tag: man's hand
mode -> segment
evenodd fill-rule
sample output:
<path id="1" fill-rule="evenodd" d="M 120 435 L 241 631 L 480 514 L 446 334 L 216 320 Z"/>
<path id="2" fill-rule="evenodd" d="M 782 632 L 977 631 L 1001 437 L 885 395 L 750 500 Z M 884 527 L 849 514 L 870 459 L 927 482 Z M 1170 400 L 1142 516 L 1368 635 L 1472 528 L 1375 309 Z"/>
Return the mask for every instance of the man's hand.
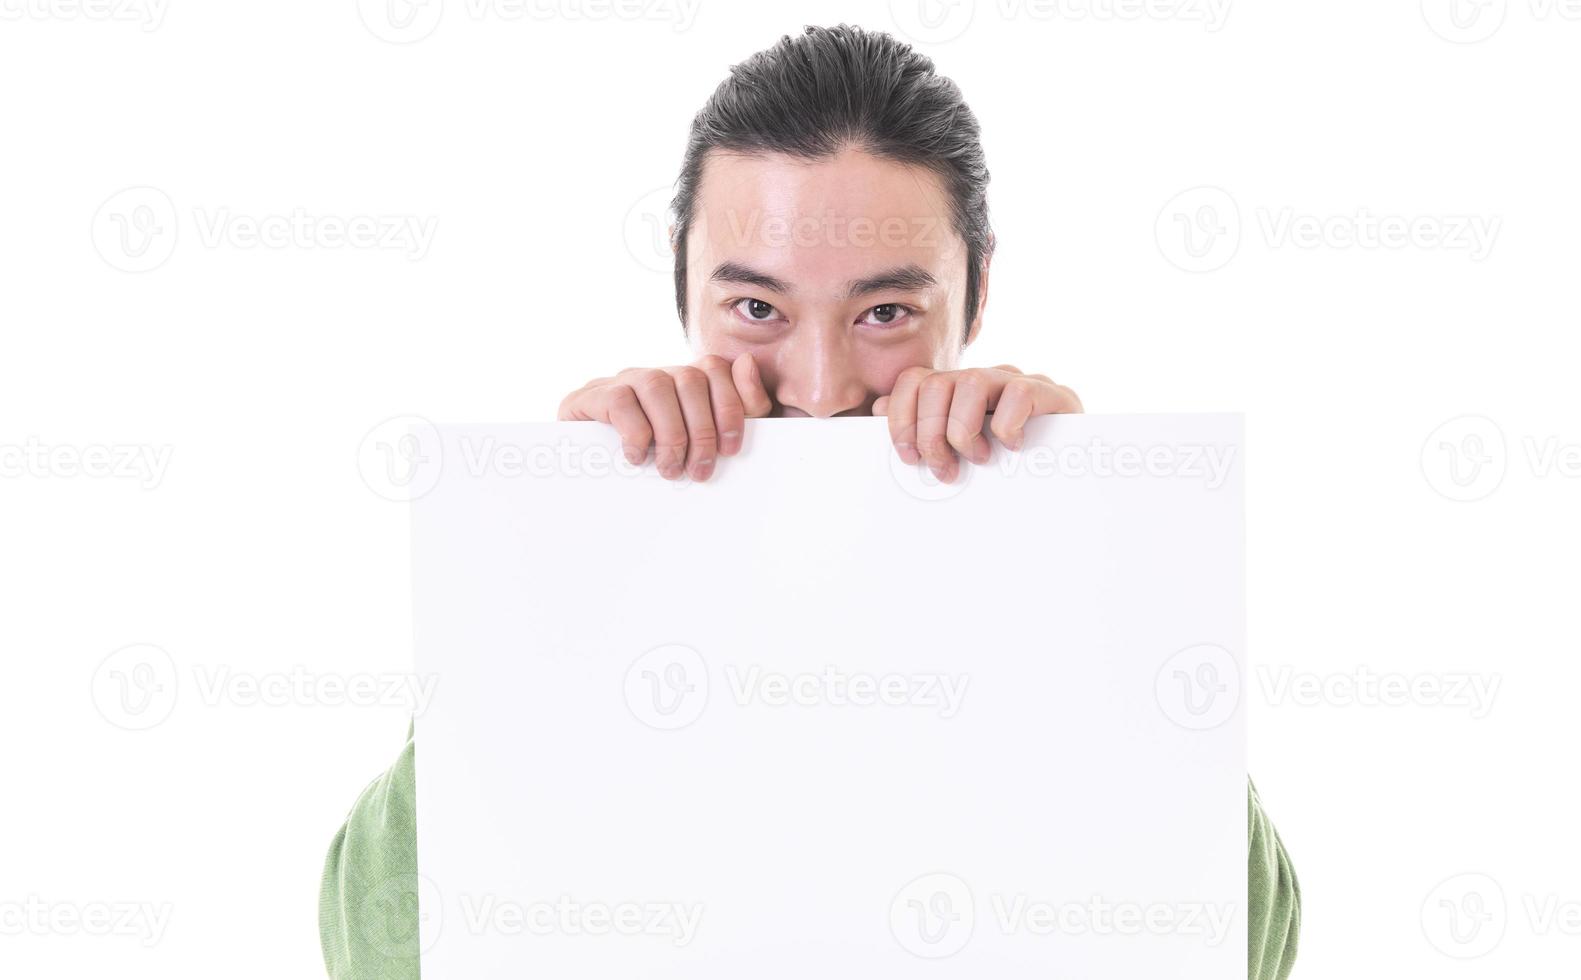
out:
<path id="1" fill-rule="evenodd" d="M 717 356 L 705 356 L 690 366 L 628 369 L 611 378 L 599 378 L 567 396 L 560 405 L 558 419 L 565 421 L 598 421 L 613 425 L 621 437 L 625 458 L 635 466 L 646 460 L 651 445 L 659 472 L 665 479 L 678 479 L 685 473 L 698 482 L 711 476 L 718 456 L 734 456 L 742 446 L 744 419 L 767 416 L 773 407 L 751 354 L 742 354 L 732 362 Z"/>
<path id="2" fill-rule="evenodd" d="M 875 401 L 874 415 L 886 415 L 897 453 L 909 466 L 925 461 L 937 479 L 951 483 L 958 473 L 959 457 L 979 465 L 989 460 L 990 446 L 982 431 L 986 420 L 993 435 L 1013 451 L 1021 448 L 1026 420 L 1038 415 L 1082 413 L 1083 407 L 1075 392 L 1043 375 L 1028 375 L 1011 366 L 942 372 L 922 367 L 908 368 L 899 375 L 891 394 Z"/>

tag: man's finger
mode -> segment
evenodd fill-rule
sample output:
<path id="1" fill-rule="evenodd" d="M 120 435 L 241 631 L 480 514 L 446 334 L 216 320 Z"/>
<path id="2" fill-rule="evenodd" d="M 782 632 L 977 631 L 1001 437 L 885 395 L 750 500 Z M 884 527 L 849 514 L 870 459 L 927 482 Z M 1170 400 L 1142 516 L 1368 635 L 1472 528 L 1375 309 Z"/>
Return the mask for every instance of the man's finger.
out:
<path id="1" fill-rule="evenodd" d="M 674 380 L 667 372 L 656 369 L 643 369 L 629 372 L 622 377 L 623 382 L 632 388 L 654 434 L 655 462 L 660 473 L 665 479 L 676 479 L 683 475 L 687 446 L 687 429 L 676 392 Z"/>
<path id="2" fill-rule="evenodd" d="M 1020 451 L 1024 442 L 1024 426 L 1031 417 L 1052 414 L 1076 414 L 1082 412 L 1082 404 L 1073 390 L 1036 376 L 1025 376 L 1011 379 L 1006 385 L 993 412 L 989 430 L 1012 451 Z"/>
<path id="3" fill-rule="evenodd" d="M 653 443 L 653 431 L 634 391 L 629 385 L 619 384 L 603 389 L 606 408 L 606 421 L 614 427 L 622 442 L 624 456 L 632 465 L 640 465 L 646 460 L 649 446 Z"/>
<path id="4" fill-rule="evenodd" d="M 974 369 L 957 373 L 953 396 L 950 404 L 946 432 L 949 443 L 962 457 L 978 465 L 988 462 L 992 448 L 982 434 L 987 414 L 994 405 L 1004 384 L 1004 374 Z"/>
<path id="5" fill-rule="evenodd" d="M 948 373 L 931 373 L 921 381 L 917 399 L 916 419 L 917 447 L 923 461 L 927 463 L 936 478 L 945 483 L 952 482 L 958 470 L 958 461 L 948 439 L 947 431 L 955 385 L 954 376 Z"/>
<path id="6" fill-rule="evenodd" d="M 681 367 L 670 370 L 686 428 L 687 447 L 686 468 L 693 480 L 704 481 L 712 474 L 718 455 L 718 438 L 711 400 L 711 386 L 707 375 L 697 367 Z"/>
<path id="7" fill-rule="evenodd" d="M 707 376 L 720 455 L 730 456 L 739 451 L 742 441 L 744 406 L 732 376 L 730 363 L 721 357 L 710 355 L 699 360 L 695 366 Z"/>
<path id="8" fill-rule="evenodd" d="M 921 380 L 933 372 L 921 367 L 905 369 L 897 378 L 889 395 L 879 399 L 874 406 L 875 413 L 886 415 L 891 438 L 900 459 L 908 465 L 916 465 L 922 460 L 918 450 L 917 411 L 917 395 Z"/>
<path id="9" fill-rule="evenodd" d="M 773 410 L 772 400 L 766 390 L 759 368 L 751 353 L 742 353 L 732 362 L 731 373 L 742 402 L 746 418 L 759 418 L 768 416 Z"/>

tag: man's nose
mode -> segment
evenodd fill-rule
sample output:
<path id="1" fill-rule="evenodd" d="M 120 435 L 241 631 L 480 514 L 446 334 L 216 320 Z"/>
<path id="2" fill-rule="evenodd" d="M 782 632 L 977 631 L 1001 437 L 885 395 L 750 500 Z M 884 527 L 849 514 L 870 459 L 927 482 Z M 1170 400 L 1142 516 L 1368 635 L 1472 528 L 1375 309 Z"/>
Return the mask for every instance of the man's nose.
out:
<path id="1" fill-rule="evenodd" d="M 869 393 L 863 381 L 850 340 L 844 330 L 818 330 L 815 335 L 783 352 L 778 365 L 779 378 L 774 397 L 784 407 L 814 417 L 831 417 L 844 413 L 862 410 L 869 402 Z"/>

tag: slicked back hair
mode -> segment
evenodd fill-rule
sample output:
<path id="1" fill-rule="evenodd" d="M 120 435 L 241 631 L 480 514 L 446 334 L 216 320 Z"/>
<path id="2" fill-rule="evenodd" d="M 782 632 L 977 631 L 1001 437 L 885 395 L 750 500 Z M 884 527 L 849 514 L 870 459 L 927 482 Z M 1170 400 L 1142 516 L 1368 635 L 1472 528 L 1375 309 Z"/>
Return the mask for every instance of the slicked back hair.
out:
<path id="1" fill-rule="evenodd" d="M 673 202 L 676 300 L 684 331 L 686 321 L 687 245 L 707 153 L 712 150 L 752 153 L 781 153 L 808 159 L 828 158 L 849 146 L 885 159 L 928 168 L 941 178 L 950 198 L 952 225 L 967 247 L 967 271 L 962 344 L 979 308 L 983 265 L 994 247 L 985 194 L 989 179 L 977 120 L 954 82 L 936 72 L 932 60 L 887 34 L 843 25 L 834 27 L 807 27 L 801 36 L 789 36 L 735 66 L 694 118 Z"/>

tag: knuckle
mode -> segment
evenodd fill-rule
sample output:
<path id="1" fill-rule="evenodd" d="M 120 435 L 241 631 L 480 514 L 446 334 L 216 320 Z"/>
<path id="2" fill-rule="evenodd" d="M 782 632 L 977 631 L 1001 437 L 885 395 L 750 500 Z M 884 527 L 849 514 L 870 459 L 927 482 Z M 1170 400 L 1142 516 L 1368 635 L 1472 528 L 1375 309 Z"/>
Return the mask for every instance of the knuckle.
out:
<path id="1" fill-rule="evenodd" d="M 948 421 L 946 428 L 946 438 L 953 447 L 962 448 L 969 447 L 980 433 L 980 429 L 975 429 L 969 425 L 953 418 Z"/>
<path id="2" fill-rule="evenodd" d="M 961 373 L 955 382 L 957 390 L 962 390 L 971 395 L 980 395 L 991 388 L 992 380 L 988 372 L 978 369 L 971 369 Z"/>
<path id="3" fill-rule="evenodd" d="M 640 392 L 653 396 L 666 394 L 674 390 L 674 383 L 672 378 L 665 372 L 654 370 L 644 372 L 636 379 L 632 387 Z"/>
<path id="4" fill-rule="evenodd" d="M 1024 377 L 1018 377 L 1007 383 L 1005 387 L 1005 393 L 1006 397 L 1021 398 L 1029 397 L 1037 386 L 1034 380 Z"/>
<path id="5" fill-rule="evenodd" d="M 673 382 L 677 390 L 685 393 L 692 394 L 707 390 L 709 382 L 706 374 L 697 368 L 688 366 L 676 369 L 673 375 Z"/>
<path id="6" fill-rule="evenodd" d="M 934 435 L 929 435 L 919 441 L 918 448 L 923 455 L 930 458 L 940 458 L 950 455 L 951 448 L 943 433 Z"/>
<path id="7" fill-rule="evenodd" d="M 615 384 L 608 389 L 608 395 L 612 406 L 623 408 L 629 408 L 637 405 L 637 396 L 633 388 L 627 384 Z"/>

